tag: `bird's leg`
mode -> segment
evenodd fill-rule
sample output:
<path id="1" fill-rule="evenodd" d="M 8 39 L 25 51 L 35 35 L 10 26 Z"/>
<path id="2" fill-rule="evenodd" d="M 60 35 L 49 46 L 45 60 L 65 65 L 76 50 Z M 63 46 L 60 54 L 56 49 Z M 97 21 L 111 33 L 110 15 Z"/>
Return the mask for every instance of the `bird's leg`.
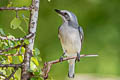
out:
<path id="1" fill-rule="evenodd" d="M 62 62 L 63 60 L 63 58 L 65 54 L 65 51 L 60 58 L 59 61 Z"/>
<path id="2" fill-rule="evenodd" d="M 80 59 L 80 53 L 77 53 L 77 58 L 76 59 L 79 63 Z"/>

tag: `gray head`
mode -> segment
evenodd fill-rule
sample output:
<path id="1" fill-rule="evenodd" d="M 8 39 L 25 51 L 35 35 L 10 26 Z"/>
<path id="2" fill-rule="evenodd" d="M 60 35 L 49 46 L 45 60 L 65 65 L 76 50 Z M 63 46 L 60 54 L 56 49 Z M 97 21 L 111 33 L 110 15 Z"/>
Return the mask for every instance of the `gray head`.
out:
<path id="1" fill-rule="evenodd" d="M 55 10 L 59 15 L 60 16 L 61 16 L 64 22 L 67 22 L 71 24 L 78 25 L 77 17 L 75 16 L 76 15 L 71 12 L 66 10 L 61 10 L 55 9 Z"/>

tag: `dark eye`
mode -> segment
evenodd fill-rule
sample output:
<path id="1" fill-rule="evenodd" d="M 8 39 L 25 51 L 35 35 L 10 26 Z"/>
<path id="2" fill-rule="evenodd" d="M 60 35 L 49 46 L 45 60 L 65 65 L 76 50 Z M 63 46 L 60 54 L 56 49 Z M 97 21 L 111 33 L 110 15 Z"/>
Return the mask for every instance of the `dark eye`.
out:
<path id="1" fill-rule="evenodd" d="M 67 13 L 64 13 L 64 15 L 67 15 Z"/>

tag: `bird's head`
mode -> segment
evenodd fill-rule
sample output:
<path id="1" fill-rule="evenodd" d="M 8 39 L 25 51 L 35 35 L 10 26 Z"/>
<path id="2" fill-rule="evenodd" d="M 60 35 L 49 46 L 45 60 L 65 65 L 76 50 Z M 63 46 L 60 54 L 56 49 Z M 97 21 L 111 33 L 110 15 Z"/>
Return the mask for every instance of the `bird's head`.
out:
<path id="1" fill-rule="evenodd" d="M 64 22 L 72 22 L 76 24 L 78 24 L 77 18 L 76 18 L 75 14 L 72 13 L 72 12 L 65 10 L 61 10 L 55 9 L 55 10 L 59 15 L 60 16 L 61 16 Z"/>

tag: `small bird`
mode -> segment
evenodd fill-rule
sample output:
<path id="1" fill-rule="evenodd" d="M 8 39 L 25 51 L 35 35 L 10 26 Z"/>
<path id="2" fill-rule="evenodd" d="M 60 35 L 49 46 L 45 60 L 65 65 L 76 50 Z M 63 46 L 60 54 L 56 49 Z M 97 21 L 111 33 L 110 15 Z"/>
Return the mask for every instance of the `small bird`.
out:
<path id="1" fill-rule="evenodd" d="M 63 55 L 60 57 L 60 61 L 62 61 L 63 57 L 64 56 L 66 55 L 68 57 L 77 56 L 77 57 L 76 59 L 72 59 L 68 61 L 69 65 L 69 70 L 68 77 L 70 78 L 74 78 L 74 74 L 75 62 L 76 60 L 80 61 L 80 53 L 83 41 L 84 35 L 82 27 L 80 27 L 78 23 L 77 18 L 72 12 L 65 10 L 61 10 L 55 9 L 55 10 L 59 15 L 60 16 L 61 16 L 63 20 L 63 24 L 59 27 L 58 34 L 58 36 L 60 40 L 62 47 L 63 51 Z"/>

